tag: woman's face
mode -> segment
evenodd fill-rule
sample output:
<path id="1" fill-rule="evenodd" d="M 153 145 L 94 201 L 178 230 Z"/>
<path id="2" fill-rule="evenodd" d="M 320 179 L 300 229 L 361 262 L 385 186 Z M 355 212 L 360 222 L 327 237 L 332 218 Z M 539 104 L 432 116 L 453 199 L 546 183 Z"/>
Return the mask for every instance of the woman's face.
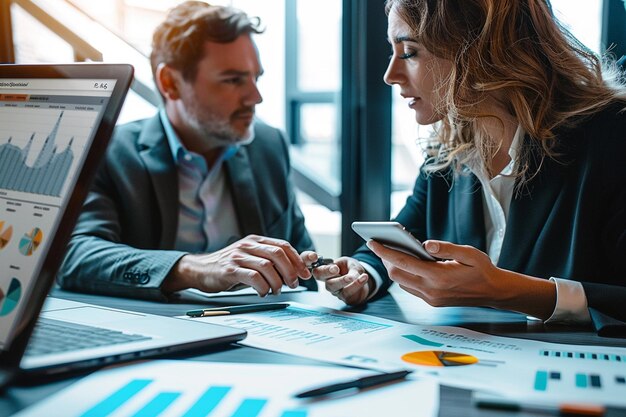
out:
<path id="1" fill-rule="evenodd" d="M 393 7 L 388 16 L 388 39 L 392 47 L 393 53 L 383 80 L 390 85 L 396 84 L 400 87 L 402 96 L 408 100 L 408 106 L 415 111 L 415 117 L 418 124 L 427 125 L 440 121 L 444 115 L 438 107 L 441 102 L 441 87 L 452 69 L 452 61 L 436 57 L 424 48 L 416 39 L 411 39 L 410 28 L 399 16 Z"/>

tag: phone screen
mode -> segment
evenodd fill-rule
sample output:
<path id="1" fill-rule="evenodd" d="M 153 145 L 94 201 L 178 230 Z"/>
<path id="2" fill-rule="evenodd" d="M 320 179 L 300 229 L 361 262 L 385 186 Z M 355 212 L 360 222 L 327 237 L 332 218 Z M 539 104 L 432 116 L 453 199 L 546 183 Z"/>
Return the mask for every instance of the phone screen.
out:
<path id="1" fill-rule="evenodd" d="M 355 232 L 365 240 L 374 240 L 390 248 L 401 251 L 414 256 L 418 257 L 423 260 L 434 261 L 438 260 L 428 253 L 419 241 L 398 222 L 388 221 L 390 222 L 353 222 L 352 227 Z"/>

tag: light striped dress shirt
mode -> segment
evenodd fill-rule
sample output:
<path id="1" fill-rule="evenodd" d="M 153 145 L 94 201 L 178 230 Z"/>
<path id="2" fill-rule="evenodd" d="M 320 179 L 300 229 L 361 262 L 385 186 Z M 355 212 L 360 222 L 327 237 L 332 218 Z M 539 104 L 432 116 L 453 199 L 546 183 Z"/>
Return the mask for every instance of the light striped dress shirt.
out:
<path id="1" fill-rule="evenodd" d="M 178 173 L 179 196 L 178 223 L 176 238 L 175 249 L 192 253 L 208 253 L 216 251 L 241 238 L 235 210 L 230 190 L 226 181 L 223 162 L 237 153 L 238 146 L 227 147 L 213 166 L 209 169 L 203 156 L 186 149 L 178 137 L 163 109 L 161 109 L 160 114 L 167 138 Z"/>

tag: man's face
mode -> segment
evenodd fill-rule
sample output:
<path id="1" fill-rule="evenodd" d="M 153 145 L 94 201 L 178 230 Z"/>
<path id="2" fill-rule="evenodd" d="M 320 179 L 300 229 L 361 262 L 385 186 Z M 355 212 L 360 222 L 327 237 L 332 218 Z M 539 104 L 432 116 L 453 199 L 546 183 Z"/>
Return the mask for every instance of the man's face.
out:
<path id="1" fill-rule="evenodd" d="M 257 81 L 263 71 L 260 64 L 257 50 L 249 35 L 241 35 L 231 43 L 219 43 L 207 41 L 203 44 L 203 58 L 198 62 L 195 80 L 187 82 L 181 79 L 179 85 L 180 102 L 178 108 L 186 124 L 200 137 L 210 139 L 209 147 L 230 145 L 249 139 L 256 105 L 263 101 L 257 86 Z"/>

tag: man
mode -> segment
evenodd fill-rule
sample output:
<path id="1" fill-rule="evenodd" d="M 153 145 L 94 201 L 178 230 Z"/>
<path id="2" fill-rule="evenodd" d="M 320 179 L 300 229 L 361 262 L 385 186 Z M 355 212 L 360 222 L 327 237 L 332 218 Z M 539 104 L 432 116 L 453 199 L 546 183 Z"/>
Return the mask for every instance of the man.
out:
<path id="1" fill-rule="evenodd" d="M 263 71 L 251 35 L 261 33 L 258 20 L 232 8 L 213 6 L 191 0 L 172 9 L 154 34 L 151 64 L 156 83 L 165 105 L 155 117 L 121 126 L 116 130 L 104 162 L 97 175 L 74 232 L 59 277 L 60 285 L 67 289 L 116 295 L 158 299 L 171 292 L 193 287 L 208 292 L 219 292 L 243 285 L 252 286 L 261 296 L 280 293 L 281 285 L 298 286 L 300 276 L 309 288 L 317 288 L 305 264 L 317 260 L 289 179 L 290 168 L 287 145 L 280 131 L 254 120 L 255 106 L 262 101 L 256 82 Z"/>

